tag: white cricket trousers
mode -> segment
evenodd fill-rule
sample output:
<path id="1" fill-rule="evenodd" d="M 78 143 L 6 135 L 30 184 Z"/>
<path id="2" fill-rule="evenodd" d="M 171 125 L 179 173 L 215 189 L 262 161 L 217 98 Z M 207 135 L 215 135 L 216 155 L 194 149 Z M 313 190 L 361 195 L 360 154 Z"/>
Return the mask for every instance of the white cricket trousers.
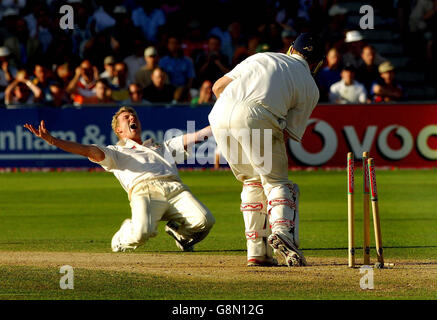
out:
<path id="1" fill-rule="evenodd" d="M 132 190 L 130 203 L 132 215 L 131 219 L 127 219 L 122 225 L 120 229 L 120 243 L 123 248 L 134 248 L 142 244 L 151 237 L 155 237 L 158 234 L 157 229 L 159 221 L 175 221 L 180 225 L 178 232 L 183 240 L 190 240 L 194 234 L 201 232 L 209 231 L 215 222 L 215 220 L 213 216 L 206 206 L 201 203 L 191 192 L 188 187 L 178 181 L 170 180 L 157 179 L 155 180 L 147 180 L 136 184 Z"/>
<path id="2" fill-rule="evenodd" d="M 297 186 L 288 179 L 288 160 L 283 135 L 284 121 L 278 118 L 261 105 L 257 103 L 236 101 L 224 97 L 218 99 L 209 116 L 209 121 L 219 149 L 227 161 L 236 178 L 243 182 L 241 210 L 245 221 L 248 253 L 248 259 L 254 258 L 261 259 L 265 255 L 270 255 L 265 247 L 265 240 L 269 233 L 262 220 L 263 213 L 268 216 L 272 232 L 282 233 L 298 246 L 298 231 Z"/>

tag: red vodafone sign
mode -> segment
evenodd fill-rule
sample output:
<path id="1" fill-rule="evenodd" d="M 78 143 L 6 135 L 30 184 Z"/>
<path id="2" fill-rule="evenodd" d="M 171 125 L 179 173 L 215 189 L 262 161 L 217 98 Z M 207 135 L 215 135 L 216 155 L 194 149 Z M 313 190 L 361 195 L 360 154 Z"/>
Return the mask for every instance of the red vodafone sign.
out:
<path id="1" fill-rule="evenodd" d="M 363 151 L 369 151 L 377 166 L 414 167 L 414 168 L 437 167 L 437 104 L 392 104 L 388 105 L 321 105 L 316 107 L 310 119 L 301 143 L 288 140 L 289 166 L 309 166 L 342 167 L 346 166 L 346 157 L 348 152 L 354 152 L 355 158 L 361 159 Z"/>

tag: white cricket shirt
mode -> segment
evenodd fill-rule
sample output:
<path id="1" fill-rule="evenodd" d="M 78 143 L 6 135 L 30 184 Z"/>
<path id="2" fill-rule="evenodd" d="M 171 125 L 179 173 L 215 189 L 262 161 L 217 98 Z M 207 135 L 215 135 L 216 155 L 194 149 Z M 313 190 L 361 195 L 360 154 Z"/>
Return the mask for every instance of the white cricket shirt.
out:
<path id="1" fill-rule="evenodd" d="M 364 86 L 360 82 L 355 81 L 350 85 L 345 84 L 344 80 L 339 80 L 341 81 L 335 83 L 331 85 L 330 89 L 329 98 L 331 103 L 338 103 L 342 104 L 353 103 L 366 103 L 367 97 L 367 92 Z"/>
<path id="2" fill-rule="evenodd" d="M 310 71 L 308 64 L 304 58 L 296 54 L 290 56 L 282 53 L 268 53 L 259 53 L 251 56 L 239 64 L 231 71 L 225 75 L 234 80 L 228 84 L 220 96 L 236 101 L 242 101 L 255 102 L 262 105 L 279 118 L 286 120 L 286 129 L 293 139 L 300 141 L 305 130 L 309 118 L 319 99 L 319 91 Z"/>
<path id="3" fill-rule="evenodd" d="M 137 182 L 160 178 L 172 178 L 180 182 L 180 179 L 176 165 L 176 160 L 179 161 L 187 155 L 183 142 L 183 136 L 179 136 L 166 141 L 162 144 L 154 143 L 150 139 L 146 141 L 141 145 L 130 139 L 122 139 L 115 145 L 111 145 L 104 147 L 95 145 L 105 153 L 105 158 L 102 162 L 97 162 L 90 159 L 90 161 L 97 163 L 102 166 L 105 170 L 113 173 L 130 197 L 130 192 Z"/>

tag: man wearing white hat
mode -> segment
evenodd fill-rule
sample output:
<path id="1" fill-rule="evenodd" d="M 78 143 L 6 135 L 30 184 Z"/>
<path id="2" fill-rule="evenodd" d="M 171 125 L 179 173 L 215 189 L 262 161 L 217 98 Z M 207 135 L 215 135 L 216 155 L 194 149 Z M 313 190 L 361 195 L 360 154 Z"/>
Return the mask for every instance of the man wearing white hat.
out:
<path id="1" fill-rule="evenodd" d="M 13 81 L 15 77 L 17 72 L 16 68 L 11 66 L 9 62 L 10 50 L 6 47 L 0 47 L 0 101 L 3 101 L 4 97 L 4 91 L 9 84 Z"/>
<path id="2" fill-rule="evenodd" d="M 144 54 L 144 59 L 146 63 L 143 67 L 136 72 L 135 77 L 135 83 L 139 84 L 141 87 L 143 89 L 152 83 L 151 76 L 154 69 L 158 67 L 159 57 L 157 50 L 152 46 L 150 46 L 145 49 Z M 168 77 L 167 77 L 166 83 L 169 84 Z"/>
<path id="3" fill-rule="evenodd" d="M 363 48 L 366 44 L 365 40 L 363 36 L 358 30 L 347 31 L 345 37 L 345 42 L 347 45 L 347 52 L 343 56 L 343 65 L 351 65 L 356 68 L 359 68 L 362 63 L 365 63 L 361 59 L 361 53 Z M 378 65 L 386 60 L 377 53 L 376 54 L 375 59 L 375 63 Z"/>

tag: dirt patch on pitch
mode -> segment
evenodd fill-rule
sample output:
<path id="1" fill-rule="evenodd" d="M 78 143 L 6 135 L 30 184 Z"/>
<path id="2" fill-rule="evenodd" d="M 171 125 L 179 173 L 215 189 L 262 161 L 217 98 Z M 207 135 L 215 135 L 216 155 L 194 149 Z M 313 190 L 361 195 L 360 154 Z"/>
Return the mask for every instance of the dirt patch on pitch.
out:
<path id="1" fill-rule="evenodd" d="M 171 278 L 211 281 L 245 281 L 250 282 L 295 280 L 301 282 L 307 280 L 315 285 L 317 283 L 322 286 L 331 283 L 346 283 L 350 282 L 359 283 L 361 275 L 358 269 L 347 268 L 347 261 L 335 258 L 308 258 L 309 266 L 303 268 L 273 267 L 250 268 L 245 266 L 245 256 L 191 254 L 187 253 L 173 254 L 141 253 L 93 253 L 47 252 L 15 252 L 5 251 L 0 253 L 0 265 L 9 266 L 60 267 L 64 265 L 91 270 L 122 272 L 130 272 L 155 275 Z M 393 269 L 375 270 L 375 275 L 379 276 L 380 282 L 385 281 L 390 284 L 394 280 L 399 286 L 411 288 L 426 288 L 437 293 L 437 261 L 390 260 L 395 265 Z"/>

